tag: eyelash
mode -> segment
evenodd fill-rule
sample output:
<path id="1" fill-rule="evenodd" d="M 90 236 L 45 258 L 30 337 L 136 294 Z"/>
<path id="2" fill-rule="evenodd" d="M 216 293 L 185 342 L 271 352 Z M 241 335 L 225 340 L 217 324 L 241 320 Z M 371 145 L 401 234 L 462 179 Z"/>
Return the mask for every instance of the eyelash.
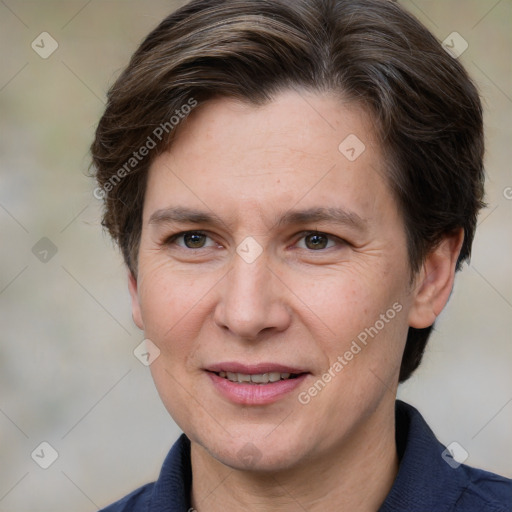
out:
<path id="1" fill-rule="evenodd" d="M 334 235 L 314 230 L 306 230 L 308 231 L 303 231 L 297 234 L 299 236 L 295 243 L 304 238 L 310 235 L 318 235 L 326 237 L 329 241 L 333 241 L 340 245 L 347 245 L 348 242 Z M 163 245 L 169 246 L 175 244 L 176 240 L 188 234 L 196 234 L 204 236 L 210 238 L 207 232 L 199 230 L 193 230 L 189 231 L 183 231 L 170 236 L 164 240 Z M 178 246 L 182 249 L 191 251 L 210 248 L 206 247 L 193 248 Z M 333 247 L 328 247 L 321 249 L 315 250 L 309 249 L 309 252 L 322 252 Z"/>

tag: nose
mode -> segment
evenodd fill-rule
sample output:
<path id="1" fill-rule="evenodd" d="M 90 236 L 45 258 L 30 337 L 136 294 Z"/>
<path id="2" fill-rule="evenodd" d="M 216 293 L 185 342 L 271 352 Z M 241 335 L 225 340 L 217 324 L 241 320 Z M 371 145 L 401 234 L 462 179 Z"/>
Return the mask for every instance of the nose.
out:
<path id="1" fill-rule="evenodd" d="M 262 337 L 262 333 L 281 332 L 287 329 L 291 321 L 291 314 L 289 306 L 285 302 L 285 288 L 283 284 L 269 267 L 267 258 L 263 254 L 255 261 L 248 263 L 235 253 L 232 266 L 219 289 L 220 297 L 216 307 L 214 317 L 215 323 L 235 336 L 245 340 L 256 340 Z"/>

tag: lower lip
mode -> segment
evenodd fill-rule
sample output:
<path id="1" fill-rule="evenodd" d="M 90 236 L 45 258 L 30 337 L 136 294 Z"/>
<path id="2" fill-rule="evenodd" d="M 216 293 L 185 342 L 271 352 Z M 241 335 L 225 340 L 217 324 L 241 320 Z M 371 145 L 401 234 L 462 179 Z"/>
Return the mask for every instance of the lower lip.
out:
<path id="1" fill-rule="evenodd" d="M 308 374 L 302 374 L 295 378 L 282 380 L 276 382 L 264 384 L 250 384 L 233 382 L 212 372 L 207 372 L 215 388 L 225 397 L 234 403 L 248 405 L 263 405 L 275 402 L 300 386 Z"/>

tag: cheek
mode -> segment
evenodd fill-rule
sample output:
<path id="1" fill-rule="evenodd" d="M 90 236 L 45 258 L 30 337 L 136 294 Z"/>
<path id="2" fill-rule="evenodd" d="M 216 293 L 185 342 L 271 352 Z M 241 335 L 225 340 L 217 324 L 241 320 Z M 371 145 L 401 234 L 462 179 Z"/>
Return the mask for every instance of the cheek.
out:
<path id="1" fill-rule="evenodd" d="M 399 365 L 408 329 L 407 320 L 408 301 L 406 293 L 407 285 L 397 267 L 376 265 L 372 268 L 367 267 L 364 272 L 351 273 L 347 272 L 335 279 L 324 280 L 323 286 L 314 285 L 311 289 L 309 306 L 329 329 L 324 336 L 317 336 L 317 342 L 326 356 L 327 368 L 331 368 L 342 357 L 343 371 L 333 373 L 345 376 L 337 379 L 338 385 L 352 387 L 360 392 L 373 384 L 378 385 L 378 377 L 387 382 Z M 333 389 L 339 387 L 334 384 Z M 376 375 L 371 375 L 370 370 Z M 320 325 L 317 318 L 316 323 Z"/>
<path id="2" fill-rule="evenodd" d="M 149 266 L 141 269 L 141 281 L 139 285 L 139 292 L 142 316 L 145 327 L 145 335 L 150 339 L 156 340 L 161 351 L 166 352 L 171 350 L 175 353 L 182 350 L 182 346 L 191 348 L 191 343 L 204 322 L 204 318 L 199 317 L 206 315 L 205 306 L 208 300 L 208 294 L 215 282 L 211 277 L 195 277 L 176 272 L 167 264 Z"/>
<path id="3" fill-rule="evenodd" d="M 198 372 L 198 365 L 194 363 L 200 337 L 200 332 L 208 318 L 208 291 L 213 287 L 203 279 L 195 279 L 191 276 L 186 276 L 176 272 L 167 264 L 142 267 L 140 289 L 141 309 L 145 327 L 145 337 L 150 339 L 160 348 L 160 355 L 149 367 L 158 392 L 167 410 L 181 428 L 191 430 L 187 419 L 193 414 L 197 416 L 197 412 L 192 413 L 190 408 L 195 402 L 189 397 L 198 395 L 195 380 L 190 377 Z"/>
<path id="4" fill-rule="evenodd" d="M 309 311 L 315 314 L 317 322 L 321 321 L 335 334 L 344 333 L 343 338 L 354 334 L 354 330 L 360 329 L 372 324 L 403 295 L 403 291 L 398 274 L 394 274 L 390 268 L 368 264 L 342 268 L 321 274 L 296 276 L 289 276 L 287 281 L 291 283 L 290 288 L 295 295 L 300 299 L 300 308 L 305 312 Z"/>

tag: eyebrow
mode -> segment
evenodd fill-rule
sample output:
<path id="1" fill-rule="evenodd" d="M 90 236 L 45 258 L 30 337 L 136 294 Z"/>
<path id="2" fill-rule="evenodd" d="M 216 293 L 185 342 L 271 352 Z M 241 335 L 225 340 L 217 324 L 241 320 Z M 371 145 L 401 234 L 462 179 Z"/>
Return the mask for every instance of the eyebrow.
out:
<path id="1" fill-rule="evenodd" d="M 302 224 L 309 224 L 319 222 L 324 222 L 342 225 L 361 231 L 366 231 L 368 226 L 366 221 L 355 212 L 333 207 L 316 207 L 302 210 L 289 210 L 277 219 L 276 226 L 282 226 Z M 220 217 L 213 213 L 191 208 L 179 207 L 169 207 L 171 208 L 159 209 L 152 213 L 149 219 L 149 224 L 183 223 L 194 224 L 227 225 Z"/>
<path id="2" fill-rule="evenodd" d="M 333 207 L 326 208 L 322 207 L 317 207 L 304 210 L 293 210 L 286 213 L 278 220 L 278 225 L 308 224 L 318 222 L 324 222 L 343 225 L 362 231 L 367 229 L 367 222 L 355 212 Z"/>
<path id="3" fill-rule="evenodd" d="M 207 212 L 195 209 L 180 207 L 171 207 L 169 208 L 156 210 L 150 217 L 148 223 L 151 224 L 174 223 L 208 224 L 225 224 L 217 215 Z"/>

